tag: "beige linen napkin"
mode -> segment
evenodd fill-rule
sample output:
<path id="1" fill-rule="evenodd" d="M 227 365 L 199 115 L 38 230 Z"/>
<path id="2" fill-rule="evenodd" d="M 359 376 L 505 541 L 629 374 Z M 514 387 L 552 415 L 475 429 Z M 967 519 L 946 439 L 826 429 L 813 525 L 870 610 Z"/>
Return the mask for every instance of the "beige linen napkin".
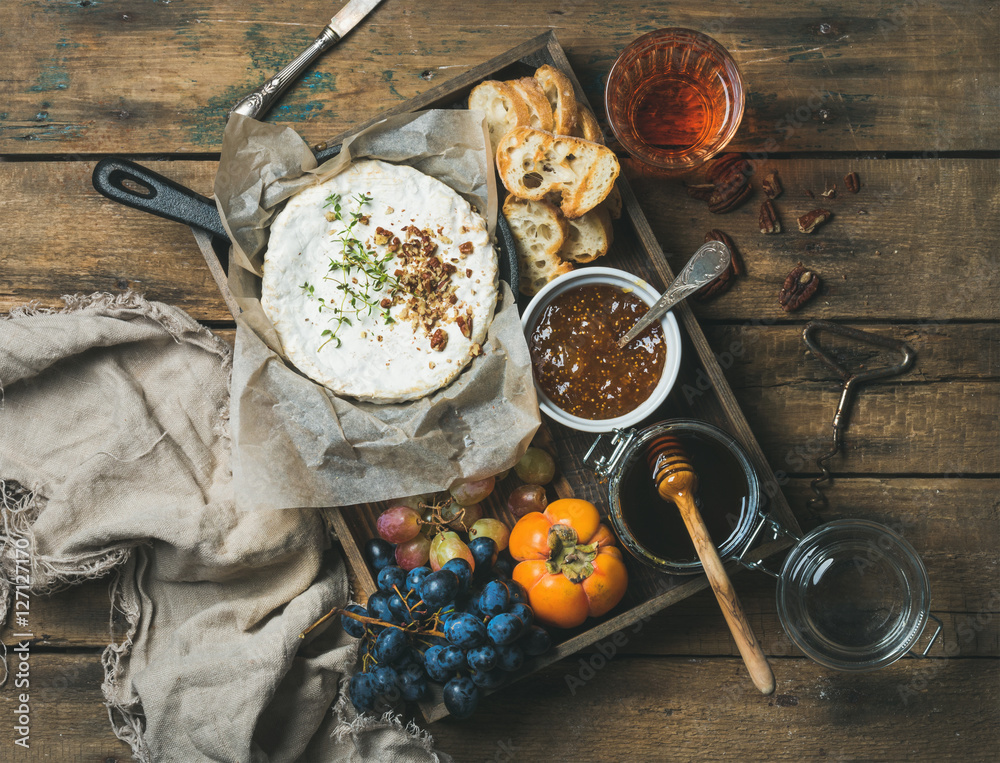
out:
<path id="1" fill-rule="evenodd" d="M 131 295 L 68 298 L 65 311 L 18 310 L 0 321 L 0 623 L 6 618 L 15 571 L 15 545 L 29 541 L 31 590 L 41 594 L 114 571 L 113 606 L 123 612 L 128 626 L 105 650 L 103 689 L 115 734 L 130 744 L 137 761 L 214 761 L 451 760 L 433 753 L 430 737 L 389 713 L 381 718 L 357 718 L 342 690 L 355 663 L 356 645 L 336 625 L 303 647 L 298 633 L 335 605 L 344 605 L 349 597 L 347 574 L 339 550 L 331 545 L 323 514 L 316 510 L 237 512 L 233 499 L 228 418 L 231 349 L 180 310 Z"/>

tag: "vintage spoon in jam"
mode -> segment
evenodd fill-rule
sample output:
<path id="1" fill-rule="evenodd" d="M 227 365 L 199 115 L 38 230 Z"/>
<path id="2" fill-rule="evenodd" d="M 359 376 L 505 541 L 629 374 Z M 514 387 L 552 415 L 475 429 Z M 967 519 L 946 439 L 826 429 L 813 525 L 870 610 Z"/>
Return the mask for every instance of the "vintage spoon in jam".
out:
<path id="1" fill-rule="evenodd" d="M 710 241 L 699 248 L 659 299 L 637 322 L 629 332 L 618 341 L 618 347 L 623 348 L 664 315 L 667 311 L 702 287 L 719 277 L 730 264 L 731 255 L 727 246 L 719 241 Z"/>
<path id="2" fill-rule="evenodd" d="M 743 609 L 694 500 L 698 485 L 698 478 L 679 439 L 672 435 L 664 435 L 650 442 L 646 455 L 659 494 L 664 500 L 671 501 L 678 507 L 695 547 L 697 553 L 754 684 L 763 694 L 768 695 L 775 690 L 775 680 L 770 666 L 748 622 Z"/>

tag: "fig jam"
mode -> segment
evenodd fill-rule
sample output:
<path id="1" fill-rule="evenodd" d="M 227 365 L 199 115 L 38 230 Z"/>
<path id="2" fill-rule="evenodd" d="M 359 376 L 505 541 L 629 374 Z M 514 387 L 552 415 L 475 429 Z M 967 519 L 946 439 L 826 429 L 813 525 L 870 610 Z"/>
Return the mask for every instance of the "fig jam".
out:
<path id="1" fill-rule="evenodd" d="M 658 322 L 623 349 L 616 344 L 649 308 L 635 293 L 607 284 L 586 284 L 559 294 L 543 310 L 529 337 L 529 347 L 536 381 L 555 406 L 569 414 L 589 420 L 604 420 L 626 415 L 648 399 L 657 385 L 664 370 L 666 350 L 662 327 Z"/>
<path id="2" fill-rule="evenodd" d="M 660 497 L 644 455 L 640 454 L 626 466 L 619 493 L 623 520 L 637 542 L 650 553 L 664 560 L 674 562 L 696 562 L 698 558 L 680 512 L 674 503 Z M 729 450 L 714 440 L 694 434 L 684 434 L 680 439 L 698 479 L 696 503 L 716 547 L 722 546 L 736 528 L 749 501 L 750 491 L 744 469 Z"/>

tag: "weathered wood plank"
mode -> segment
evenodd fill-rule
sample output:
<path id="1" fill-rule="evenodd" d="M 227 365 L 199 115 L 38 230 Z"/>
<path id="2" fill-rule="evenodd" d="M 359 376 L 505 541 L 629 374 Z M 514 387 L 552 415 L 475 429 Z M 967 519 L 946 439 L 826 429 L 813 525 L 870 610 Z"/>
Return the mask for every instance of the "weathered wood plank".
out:
<path id="1" fill-rule="evenodd" d="M 609 660 L 590 654 L 589 661 L 566 660 L 483 700 L 475 716 L 467 721 L 448 720 L 428 726 L 438 749 L 462 760 L 704 760 L 723 757 L 793 761 L 821 759 L 912 760 L 962 759 L 972 761 L 993 761 L 1000 738 L 1000 661 L 976 659 L 905 660 L 878 672 L 866 674 L 835 673 L 801 658 L 774 661 L 778 689 L 772 698 L 755 693 L 738 658 L 613 657 Z M 113 738 L 99 688 L 102 675 L 98 654 L 35 653 L 33 669 L 31 750 L 5 749 L 5 761 L 129 760 L 128 746 Z M 0 691 L 5 709 L 17 707 L 10 683 Z M 14 736 L 4 733 L 4 744 L 12 744 Z"/>
<path id="2" fill-rule="evenodd" d="M 956 643 L 960 656 L 1000 656 L 1000 588 L 997 584 L 1000 562 L 996 549 L 1000 546 L 1000 525 L 997 520 L 1000 480 L 958 479 L 893 479 L 841 478 L 828 490 L 831 504 L 823 519 L 859 518 L 879 522 L 901 533 L 922 555 L 930 578 L 933 610 L 945 619 L 944 644 Z M 653 616 L 651 623 L 621 651 L 630 654 L 704 655 L 737 654 L 713 597 L 706 590 Z M 104 647 L 110 635 L 108 581 L 94 581 L 49 597 L 34 597 L 30 608 L 33 631 L 45 647 Z M 759 639 L 769 655 L 793 656 L 799 653 L 783 633 L 776 615 L 774 582 L 765 575 L 743 572 L 736 579 L 736 586 Z M 815 524 L 802 509 L 810 495 L 807 479 L 791 479 L 783 490 L 805 525 Z M 10 643 L 11 627 L 3 628 L 0 637 Z M 781 557 L 769 563 L 777 567 Z"/>
<path id="3" fill-rule="evenodd" d="M 30 654 L 30 686 L 18 688 L 10 678 L 0 691 L 0 704 L 3 708 L 4 721 L 0 731 L 1 758 L 12 763 L 47 760 L 58 761 L 100 761 L 109 763 L 132 760 L 130 747 L 116 738 L 112 730 L 100 687 L 104 676 L 99 651 L 71 654 L 35 651 Z M 14 742 L 23 735 L 13 730 L 19 715 L 14 713 L 21 705 L 20 695 L 28 692 L 30 731 L 27 750 Z"/>
<path id="4" fill-rule="evenodd" d="M 958 381 L 934 385 L 893 385 L 890 381 L 861 388 L 852 406 L 842 452 L 827 464 L 833 472 L 882 474 L 891 473 L 951 474 L 1000 473 L 1000 400 L 996 383 L 962 382 Z M 736 389 L 735 394 L 774 470 L 789 473 L 820 473 L 814 461 L 832 448 L 832 420 L 840 399 L 840 388 L 832 384 L 795 384 L 793 389 L 772 387 Z"/>
<path id="5" fill-rule="evenodd" d="M 709 591 L 703 591 L 652 617 L 639 633 L 628 636 L 628 642 L 619 649 L 622 654 L 686 656 L 723 655 L 739 657 L 739 652 L 728 631 L 717 601 Z M 1000 657 L 1000 613 L 986 608 L 1000 604 L 1000 591 L 995 591 L 984 600 L 984 609 L 976 612 L 944 612 L 932 607 L 932 612 L 943 621 L 943 631 L 928 654 L 935 659 L 946 655 L 968 657 Z M 748 619 L 763 650 L 769 657 L 801 657 L 802 653 L 785 632 L 775 610 L 775 585 L 772 579 L 763 576 L 741 573 L 733 582 L 745 608 Z M 936 626 L 931 621 L 916 642 L 921 650 L 928 644 Z M 592 653 L 615 641 L 613 636 L 584 651 Z M 931 586 L 936 608 L 938 600 L 937 591 Z"/>
<path id="6" fill-rule="evenodd" d="M 931 323 L 896 327 L 856 325 L 878 335 L 907 341 L 917 352 L 915 367 L 906 375 L 874 382 L 858 390 L 845 438 L 846 454 L 833 461 L 834 471 L 954 473 L 995 471 L 1000 462 L 996 459 L 1000 397 L 995 379 L 1000 368 L 1000 337 L 994 324 L 951 325 Z M 713 326 L 708 332 L 728 379 L 775 469 L 791 472 L 816 471 L 815 458 L 829 450 L 832 440 L 829 426 L 839 400 L 841 380 L 810 355 L 802 341 L 800 326 Z M 839 359 L 851 370 L 882 367 L 899 359 L 898 354 L 879 352 L 838 337 L 821 335 L 822 346 L 836 352 Z M 701 390 L 687 386 L 679 391 L 686 398 L 696 397 Z"/>
<path id="7" fill-rule="evenodd" d="M 885 318 L 928 322 L 965 318 L 996 320 L 1000 315 L 1000 264 L 994 243 L 1000 235 L 1000 190 L 995 181 L 997 164 L 992 160 L 847 159 L 760 161 L 757 165 L 754 196 L 739 209 L 724 215 L 709 214 L 706 203 L 688 197 L 679 180 L 662 178 L 630 161 L 626 167 L 642 206 L 675 272 L 703 242 L 710 228 L 727 232 L 741 253 L 748 272 L 727 293 L 708 303 L 693 303 L 700 318 L 754 320 L 766 325 L 787 320 Z M 819 273 L 823 280 L 819 293 L 799 311 L 789 314 L 781 309 L 776 298 L 786 275 L 799 261 Z M 763 196 L 759 188 L 760 177 L 769 170 L 777 170 L 785 191 L 774 203 L 782 223 L 782 233 L 762 236 L 757 220 Z M 834 212 L 831 220 L 811 234 L 799 233 L 795 218 L 819 207 Z M 863 185 L 858 195 L 845 192 L 843 177 L 857 170 Z M 836 183 L 837 196 L 826 200 L 819 194 Z M 815 199 L 804 195 L 803 189 L 813 191 Z"/>
<path id="8" fill-rule="evenodd" d="M 849 326 L 886 338 L 906 342 L 916 353 L 916 360 L 911 370 L 905 374 L 879 383 L 895 385 L 912 385 L 956 381 L 996 381 L 1000 375 L 1000 325 L 992 323 L 975 324 L 928 321 L 915 324 L 889 325 L 853 322 Z M 733 388 L 770 387 L 802 382 L 819 382 L 837 385 L 842 379 L 812 357 L 802 339 L 802 325 L 718 324 L 709 322 L 704 329 Z M 843 366 L 854 371 L 888 366 L 901 360 L 900 353 L 884 350 L 821 331 L 819 338 L 821 347 L 832 353 Z"/>
<path id="9" fill-rule="evenodd" d="M 987 159 L 920 160 L 778 160 L 761 165 L 778 169 L 787 189 L 777 202 L 787 227 L 794 227 L 794 218 L 815 204 L 796 190 L 808 183 L 816 191 L 822 190 L 824 177 L 842 186 L 842 175 L 857 168 L 865 185 L 857 196 L 841 193 L 826 204 L 837 216 L 811 236 L 792 230 L 763 237 L 756 226 L 759 196 L 731 214 L 715 215 L 684 193 L 679 181 L 632 175 L 641 205 L 676 272 L 712 227 L 727 231 L 743 254 L 749 273 L 724 295 L 709 303 L 692 303 L 696 313 L 702 319 L 752 321 L 764 326 L 816 318 L 855 320 L 890 318 L 920 322 L 920 331 L 943 321 L 997 319 L 1000 315 L 1000 265 L 994 243 L 1000 236 L 1000 190 L 995 183 L 996 165 Z M 200 320 L 227 320 L 231 318 L 187 227 L 118 205 L 97 194 L 91 184 L 92 162 L 87 162 L 0 163 L 0 180 L 6 190 L 0 205 L 4 215 L 4 235 L 0 240 L 0 310 L 37 299 L 43 306 L 56 304 L 60 294 L 133 287 L 156 299 L 179 305 Z M 786 314 L 777 305 L 777 293 L 789 269 L 801 260 L 818 271 L 826 282 L 819 295 L 797 313 Z M 147 162 L 150 168 L 210 196 L 215 169 L 214 162 Z M 614 251 L 598 264 L 616 266 Z"/>
<path id="10" fill-rule="evenodd" d="M 948 0 L 939 3 L 897 2 L 874 8 L 860 0 L 841 3 L 834 10 L 818 0 L 726 7 L 647 3 L 640 9 L 628 1 L 577 0 L 557 7 L 528 0 L 511 0 L 500 9 L 450 0 L 433 3 L 386 3 L 314 67 L 272 113 L 272 120 L 296 124 L 318 142 L 538 34 L 555 29 L 592 101 L 601 104 L 604 79 L 618 52 L 637 35 L 664 26 L 692 27 L 710 33 L 733 52 L 748 85 L 747 113 L 736 143 L 745 148 L 776 150 L 894 150 L 997 149 L 997 69 L 987 65 L 1000 39 L 989 4 Z M 279 6 L 224 2 L 158 3 L 137 8 L 97 3 L 6 3 L 0 13 L 0 27 L 18 30 L 19 55 L 11 58 L 3 86 L 4 110 L 0 116 L 0 154 L 218 150 L 228 108 L 306 47 L 332 13 L 330 5 L 319 0 L 302 0 L 292 13 Z"/>
<path id="11" fill-rule="evenodd" d="M 4 234 L 0 243 L 0 304 L 4 310 L 35 300 L 42 306 L 59 306 L 61 295 L 102 291 L 119 293 L 131 288 L 153 299 L 177 305 L 200 319 L 232 319 L 188 227 L 119 205 L 96 193 L 91 182 L 94 162 L 0 163 L 0 176 L 5 192 L 0 204 L 4 217 Z M 205 195 L 211 195 L 215 169 L 214 162 L 150 162 L 149 167 Z"/>
<path id="12" fill-rule="evenodd" d="M 1000 388 L 995 380 L 1000 369 L 1000 329 L 991 324 L 956 324 L 905 326 L 898 329 L 862 324 L 860 328 L 905 340 L 918 351 L 915 368 L 903 377 L 878 381 L 860 389 L 851 410 L 843 453 L 831 461 L 830 467 L 838 474 L 994 474 L 1000 471 Z M 814 460 L 830 450 L 833 435 L 830 427 L 840 396 L 840 380 L 806 352 L 799 326 L 716 326 L 708 328 L 709 339 L 754 433 L 779 481 L 784 482 L 789 474 L 819 473 Z M 828 345 L 839 352 L 849 368 L 874 367 L 884 362 L 872 354 L 835 340 Z M 681 386 L 674 395 L 686 402 L 695 402 L 707 387 L 697 382 Z M 592 481 L 590 470 L 575 462 L 562 465 L 573 479 Z"/>
<path id="13" fill-rule="evenodd" d="M 836 475 L 995 475 L 1000 473 L 1000 398 L 996 382 L 954 382 L 902 385 L 885 380 L 862 387 L 853 402 L 841 452 L 827 464 Z M 832 421 L 841 397 L 839 384 L 790 380 L 785 385 L 764 387 L 734 385 L 735 397 L 765 455 L 770 472 L 780 484 L 790 475 L 819 475 L 816 459 L 830 451 L 833 443 Z M 578 496 L 600 501 L 604 490 L 594 483 L 591 469 L 582 463 L 582 455 L 595 438 L 561 428 L 558 435 L 568 446 L 559 450 L 561 466 L 569 479 L 579 486 Z M 650 421 L 678 417 L 698 417 L 702 396 L 710 394 L 704 384 L 697 378 L 680 384 Z M 793 346 L 788 351 L 798 353 L 800 348 Z"/>
<path id="14" fill-rule="evenodd" d="M 516 760 L 716 760 L 720 759 L 793 761 L 825 759 L 905 760 L 964 759 L 984 761 L 993 760 L 1000 733 L 998 723 L 1000 662 L 993 660 L 937 660 L 920 663 L 907 660 L 872 674 L 837 674 L 805 660 L 776 661 L 777 691 L 771 698 L 755 693 L 739 659 L 614 658 L 595 671 L 569 660 L 485 699 L 472 720 L 431 724 L 437 746 L 461 760 L 502 760 L 511 747 Z"/>
<path id="15" fill-rule="evenodd" d="M 710 323 L 703 328 L 726 374 L 729 384 L 735 389 L 778 386 L 810 382 L 838 385 L 841 379 L 822 364 L 813 360 L 802 342 L 802 327 L 798 325 L 777 325 L 769 326 Z M 917 325 L 907 324 L 896 327 L 875 324 L 853 323 L 849 325 L 878 336 L 907 342 L 917 352 L 917 360 L 910 372 L 885 383 L 911 385 L 956 381 L 975 382 L 995 382 L 1000 374 L 1000 326 L 991 323 L 979 324 L 941 322 Z M 822 345 L 848 368 L 857 370 L 876 367 L 899 359 L 891 353 L 856 344 L 841 337 L 831 335 L 822 339 Z M 216 333 L 232 345 L 235 340 L 235 329 L 216 329 Z"/>

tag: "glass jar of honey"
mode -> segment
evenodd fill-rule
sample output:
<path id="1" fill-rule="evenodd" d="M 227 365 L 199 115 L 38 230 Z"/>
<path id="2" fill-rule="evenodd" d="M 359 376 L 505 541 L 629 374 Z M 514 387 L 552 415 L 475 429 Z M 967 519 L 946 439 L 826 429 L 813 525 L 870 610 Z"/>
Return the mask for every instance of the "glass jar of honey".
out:
<path id="1" fill-rule="evenodd" d="M 608 484 L 611 522 L 622 544 L 637 560 L 671 575 L 691 575 L 703 572 L 677 507 L 659 496 L 645 455 L 651 443 L 667 433 L 679 439 L 699 480 L 696 502 L 721 558 L 777 578 L 777 612 L 785 633 L 807 656 L 827 667 L 848 671 L 865 671 L 884 667 L 913 651 L 929 622 L 936 621 L 937 628 L 920 654 L 926 655 L 941 631 L 941 621 L 930 612 L 930 590 L 926 569 L 912 544 L 886 526 L 863 520 L 838 520 L 824 524 L 799 538 L 762 511 L 759 479 L 746 452 L 734 437 L 705 421 L 677 419 L 660 422 L 642 430 L 616 430 L 610 438 L 611 453 L 597 456 L 605 435 L 598 437 L 583 460 Z M 775 540 L 783 535 L 794 542 L 779 573 L 769 570 L 760 559 L 751 562 L 753 551 L 763 540 Z"/>

